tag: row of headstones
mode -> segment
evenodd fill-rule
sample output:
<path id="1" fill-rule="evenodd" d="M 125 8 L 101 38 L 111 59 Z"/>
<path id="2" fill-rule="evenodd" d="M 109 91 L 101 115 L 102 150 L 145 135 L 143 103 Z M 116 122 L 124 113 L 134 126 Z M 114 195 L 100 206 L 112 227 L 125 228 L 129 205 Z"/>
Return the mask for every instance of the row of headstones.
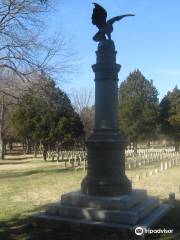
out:
<path id="1" fill-rule="evenodd" d="M 155 148 L 153 146 L 149 148 L 140 148 L 136 149 L 139 151 L 137 152 L 148 151 L 160 151 L 158 152 L 167 151 L 174 151 L 175 149 L 175 147 L 174 146 L 170 146 L 166 147 L 163 146 L 160 148 L 161 147 Z M 134 152 L 134 147 L 132 146 L 127 146 L 126 149 L 126 151 L 133 152 Z"/>
<path id="2" fill-rule="evenodd" d="M 128 156 L 144 155 L 155 154 L 155 155 L 157 154 L 176 153 L 174 150 L 175 149 L 168 148 L 166 149 L 138 149 L 137 153 L 135 154 L 133 150 L 125 150 L 125 155 Z"/>
<path id="3" fill-rule="evenodd" d="M 126 158 L 130 157 L 144 159 L 144 158 L 146 159 L 153 158 L 158 159 L 156 158 L 162 159 L 171 157 L 180 156 L 180 153 L 178 152 L 146 152 L 148 151 L 139 152 L 138 155 L 134 155 L 129 154 L 126 150 L 125 154 Z M 59 154 L 59 158 L 61 159 L 65 158 L 65 159 L 69 158 L 73 158 L 77 156 L 77 155 L 80 156 L 84 157 L 87 156 L 87 152 L 85 151 L 60 151 Z M 52 156 L 56 157 L 56 160 L 58 155 L 57 151 L 49 151 L 48 153 L 48 157 L 51 158 L 52 158 Z"/>
<path id="4" fill-rule="evenodd" d="M 161 162 L 159 167 L 151 170 L 147 171 L 142 175 L 141 176 L 139 175 L 136 176 L 136 180 L 139 180 L 144 177 L 148 177 L 159 173 L 163 171 L 167 170 L 175 166 L 179 166 L 180 164 L 180 160 L 178 159 L 173 159 L 168 161 L 162 162 Z"/>
<path id="5" fill-rule="evenodd" d="M 126 157 L 126 162 L 125 160 L 126 166 L 126 168 L 132 169 L 130 168 L 136 168 L 142 166 L 150 165 L 153 164 L 157 164 L 163 161 L 169 161 L 169 159 L 175 161 L 179 159 L 180 159 L 180 153 L 170 153 L 168 154 L 163 154 L 151 155 L 151 154 L 147 156 L 148 155 L 142 156 L 137 156 L 133 158 Z"/>
<path id="6" fill-rule="evenodd" d="M 129 158 L 126 155 L 126 168 L 129 169 L 137 168 L 143 166 L 150 165 L 155 163 L 157 164 L 162 161 L 165 161 L 169 159 L 172 159 L 172 161 L 178 161 L 179 158 L 180 160 L 180 153 L 173 152 L 171 153 L 161 154 L 153 153 L 152 155 L 152 153 L 136 156 L 133 160 Z M 50 160 L 60 162 L 64 162 L 64 163 L 67 167 L 67 163 L 69 163 L 72 167 L 76 166 L 80 166 L 83 161 L 83 164 L 86 164 L 87 158 L 87 152 L 85 151 L 60 151 L 58 157 L 58 153 L 55 151 L 50 151 L 52 152 L 48 152 L 48 160 Z"/>
<path id="7" fill-rule="evenodd" d="M 133 159 L 138 159 L 144 161 L 151 161 L 152 158 L 156 160 L 162 160 L 166 158 L 168 159 L 172 157 L 180 157 L 180 153 L 178 152 L 166 152 L 162 153 L 156 152 L 152 152 L 146 153 L 148 152 L 143 152 L 136 155 L 132 155 Z M 72 159 L 80 156 L 82 158 L 86 158 L 87 154 L 87 152 L 85 151 L 60 151 L 59 154 L 59 158 L 60 160 L 67 159 Z M 57 151 L 49 151 L 48 154 L 48 158 L 51 159 L 54 157 L 54 160 L 57 160 L 58 156 L 58 155 Z M 128 158 L 129 160 L 132 159 L 128 157 L 132 157 L 127 153 L 126 152 L 125 156 L 128 162 Z"/>
<path id="8" fill-rule="evenodd" d="M 47 160 L 57 161 L 57 163 L 61 163 L 60 162 L 64 163 L 64 167 L 67 168 L 69 166 L 71 166 L 73 168 L 79 168 L 81 167 L 86 168 L 87 155 L 86 151 L 60 151 L 59 154 L 55 151 L 50 151 L 52 152 L 48 152 L 48 156 Z"/>
<path id="9" fill-rule="evenodd" d="M 79 157 L 83 158 L 86 157 L 87 153 L 86 155 L 86 151 L 61 151 L 60 150 L 59 155 L 57 151 L 48 151 L 48 158 L 51 159 L 52 159 L 53 156 L 54 158 L 54 160 L 58 160 L 57 158 L 59 157 L 60 160 L 67 159 L 73 159 Z"/>

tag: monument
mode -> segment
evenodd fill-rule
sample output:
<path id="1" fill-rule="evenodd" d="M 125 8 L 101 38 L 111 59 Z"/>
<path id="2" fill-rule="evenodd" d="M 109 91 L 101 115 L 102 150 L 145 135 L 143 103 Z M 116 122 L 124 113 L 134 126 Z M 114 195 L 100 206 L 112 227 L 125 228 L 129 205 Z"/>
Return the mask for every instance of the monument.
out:
<path id="1" fill-rule="evenodd" d="M 133 14 L 129 14 L 118 16 L 106 21 L 107 13 L 105 9 L 98 4 L 94 3 L 95 7 L 93 11 L 92 19 L 92 23 L 98 27 L 99 29 L 98 33 L 93 37 L 93 40 L 99 42 L 97 53 L 97 63 L 91 67 L 95 73 L 95 122 L 94 131 L 87 141 L 88 157 L 87 177 L 83 181 L 81 187 L 83 193 L 85 194 L 97 196 L 118 196 L 129 193 L 132 190 L 130 181 L 127 178 L 125 174 L 124 149 L 124 141 L 119 130 L 118 113 L 118 73 L 120 70 L 121 66 L 116 63 L 116 54 L 114 42 L 111 39 L 111 34 L 113 31 L 113 23 L 120 20 L 125 17 L 130 16 L 134 16 Z M 108 39 L 105 38 L 107 34 Z"/>
<path id="2" fill-rule="evenodd" d="M 99 29 L 98 33 L 92 38 L 98 42 L 97 56 L 96 63 L 92 67 L 95 74 L 95 119 L 94 130 L 87 141 L 88 159 L 87 176 L 83 179 L 80 190 L 61 195 L 61 201 L 49 206 L 44 214 L 39 214 L 37 218 L 51 222 L 54 222 L 55 226 L 64 222 L 105 226 L 123 229 L 131 230 L 138 226 L 149 227 L 156 223 L 171 207 L 167 204 L 160 204 L 159 199 L 155 197 L 148 197 L 146 191 L 140 189 L 132 190 L 131 183 L 125 174 L 125 160 L 124 156 L 125 150 L 125 143 L 119 127 L 118 114 L 118 73 L 121 67 L 116 61 L 116 54 L 115 45 L 111 38 L 111 34 L 113 30 L 113 23 L 120 20 L 125 17 L 130 16 L 135 16 L 132 14 L 128 14 L 116 17 L 106 21 L 107 13 L 105 9 L 99 5 L 95 3 L 95 7 L 93 11 L 92 19 L 92 23 L 96 25 Z"/>

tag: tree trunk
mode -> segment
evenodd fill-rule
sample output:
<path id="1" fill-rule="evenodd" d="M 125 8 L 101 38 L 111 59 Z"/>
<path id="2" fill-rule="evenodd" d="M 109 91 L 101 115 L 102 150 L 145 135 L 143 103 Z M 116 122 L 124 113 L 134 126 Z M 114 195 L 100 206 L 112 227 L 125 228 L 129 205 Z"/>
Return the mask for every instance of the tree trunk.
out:
<path id="1" fill-rule="evenodd" d="M 36 141 L 34 144 L 34 158 L 37 158 L 37 151 L 38 147 Z"/>
<path id="2" fill-rule="evenodd" d="M 133 142 L 133 146 L 134 154 L 137 155 L 137 142 Z"/>
<path id="3" fill-rule="evenodd" d="M 29 140 L 27 138 L 26 143 L 26 154 L 31 154 L 31 144 Z"/>
<path id="4" fill-rule="evenodd" d="M 0 120 L 0 160 L 4 160 L 4 138 L 3 140 L 4 136 L 4 110 L 5 112 L 4 105 L 4 94 L 2 97 L 1 107 Z"/>
<path id="5" fill-rule="evenodd" d="M 58 143 L 57 146 L 57 160 L 59 163 L 59 159 L 60 149 L 60 143 Z"/>
<path id="6" fill-rule="evenodd" d="M 4 160 L 4 143 L 2 139 L 0 139 L 0 160 Z M 1 138 L 1 137 L 0 136 L 0 138 Z"/>
<path id="7" fill-rule="evenodd" d="M 39 150 L 39 154 L 42 154 L 43 150 L 42 152 L 43 146 L 41 141 L 40 141 L 38 149 Z"/>
<path id="8" fill-rule="evenodd" d="M 148 140 L 147 143 L 147 148 L 149 149 L 151 147 L 150 140 Z"/>
<path id="9" fill-rule="evenodd" d="M 12 152 L 13 148 L 13 144 L 11 140 L 9 143 L 9 151 Z"/>
<path id="10" fill-rule="evenodd" d="M 175 152 L 179 152 L 180 148 L 180 145 L 178 140 L 175 140 Z"/>
<path id="11" fill-rule="evenodd" d="M 23 141 L 23 153 L 26 154 L 26 145 Z"/>
<path id="12" fill-rule="evenodd" d="M 4 146 L 4 155 L 8 154 L 7 153 L 7 143 L 5 141 Z"/>
<path id="13" fill-rule="evenodd" d="M 44 144 L 43 147 L 43 160 L 46 161 L 47 161 L 47 154 L 48 148 L 46 144 Z"/>

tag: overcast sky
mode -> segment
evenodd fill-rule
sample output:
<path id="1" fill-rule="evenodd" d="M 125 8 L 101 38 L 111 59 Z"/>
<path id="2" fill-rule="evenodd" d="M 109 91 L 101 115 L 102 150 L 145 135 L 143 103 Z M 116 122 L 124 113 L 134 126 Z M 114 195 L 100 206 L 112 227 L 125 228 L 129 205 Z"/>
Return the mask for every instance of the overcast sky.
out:
<path id="1" fill-rule="evenodd" d="M 117 62 L 121 64 L 122 68 L 119 74 L 119 84 L 127 77 L 129 73 L 138 68 L 144 75 L 148 79 L 152 79 L 159 93 L 160 100 L 166 94 L 168 90 L 172 90 L 177 84 L 180 89 L 180 0 L 97 0 L 96 2 L 100 4 L 107 10 L 109 18 L 119 15 L 129 13 L 133 13 L 137 16 L 123 19 L 122 21 L 115 23 L 114 31 L 112 37 L 115 43 L 118 52 L 117 57 Z M 94 87 L 94 74 L 90 66 L 95 63 L 95 52 L 98 44 L 92 40 L 92 36 L 97 32 L 97 28 L 91 24 L 91 17 L 93 8 L 92 1 L 88 0 L 61 0 L 56 7 L 56 11 L 48 19 L 51 31 L 56 30 L 61 31 L 65 34 L 67 39 L 71 39 L 70 46 L 77 54 L 80 59 L 76 67 L 78 71 L 72 78 L 71 82 L 63 85 L 64 90 L 69 93 L 73 88 Z"/>

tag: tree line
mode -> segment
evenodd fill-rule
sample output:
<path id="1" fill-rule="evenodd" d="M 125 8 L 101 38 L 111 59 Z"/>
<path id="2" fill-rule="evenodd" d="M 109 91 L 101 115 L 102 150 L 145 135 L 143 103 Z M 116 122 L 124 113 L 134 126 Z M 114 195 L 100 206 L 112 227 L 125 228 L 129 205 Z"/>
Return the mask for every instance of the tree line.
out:
<path id="1" fill-rule="evenodd" d="M 56 86 L 55 81 L 49 77 L 42 71 L 40 75 L 36 75 L 37 79 L 31 84 L 31 88 L 25 89 L 23 93 L 16 101 L 12 100 L 17 103 L 13 107 L 7 104 L 11 97 L 3 96 L 1 99 L 1 151 L 1 158 L 3 158 L 4 146 L 8 143 L 9 147 L 14 140 L 24 144 L 26 153 L 30 153 L 33 150 L 36 157 L 38 147 L 42 146 L 44 160 L 46 160 L 48 150 L 56 150 L 58 153 L 62 148 L 84 146 L 85 140 L 92 131 L 94 118 L 94 106 L 89 106 L 89 92 L 86 100 L 84 96 L 84 104 L 79 100 L 83 100 L 76 91 L 74 105 L 73 105 L 66 93 Z M 154 85 L 152 80 L 147 80 L 139 70 L 135 70 L 128 76 L 126 80 L 122 82 L 119 88 L 119 125 L 121 130 L 126 138 L 128 143 L 133 143 L 135 153 L 137 150 L 137 142 L 148 142 L 162 138 L 166 138 L 174 142 L 175 150 L 179 152 L 180 132 L 180 91 L 176 86 L 171 92 L 169 91 L 159 103 L 158 92 Z"/>
<path id="2" fill-rule="evenodd" d="M 47 150 L 54 150 L 58 151 L 65 146 L 76 145 L 83 142 L 84 134 L 83 126 L 79 116 L 74 109 L 68 96 L 61 89 L 57 87 L 54 80 L 47 76 L 42 72 L 38 77 L 37 82 L 34 82 L 31 87 L 24 91 L 24 92 L 19 98 L 15 106 L 11 111 L 11 118 L 6 130 L 10 131 L 4 131 L 2 136 L 3 148 L 5 144 L 9 144 L 14 141 L 23 143 L 26 153 L 31 153 L 33 149 L 36 158 L 38 147 L 42 147 L 44 161 L 47 159 Z M 9 117 L 7 114 L 6 119 Z"/>
<path id="3" fill-rule="evenodd" d="M 45 114 L 45 108 L 42 114 L 43 108 L 39 111 L 41 104 L 51 110 L 51 116 L 53 120 L 57 117 L 52 110 L 58 108 L 58 103 L 55 107 L 51 102 L 52 108 L 47 104 L 45 91 L 42 95 L 43 89 L 39 86 L 42 85 L 42 81 L 37 82 L 42 72 L 46 72 L 47 77 L 60 72 L 61 76 L 65 73 L 69 73 L 72 69 L 71 63 L 73 59 L 73 55 L 71 51 L 68 50 L 65 38 L 63 37 L 62 32 L 47 33 L 48 23 L 46 20 L 49 12 L 53 10 L 52 5 L 55 1 L 35 0 L 14 0 L 0 1 L 0 81 L 0 159 L 4 158 L 6 143 L 8 143 L 11 149 L 12 143 L 18 139 L 24 142 L 24 137 L 26 126 L 22 124 L 22 128 L 24 128 L 24 132 L 18 128 L 18 121 L 22 123 L 22 120 L 20 116 L 20 105 L 22 111 L 24 102 L 28 105 L 29 103 L 34 104 L 35 110 L 38 110 L 39 115 Z M 27 151 L 31 150 L 33 144 L 35 149 L 43 135 L 44 136 L 42 145 L 45 147 L 46 138 L 50 138 L 52 134 L 51 132 L 49 137 L 47 132 L 45 135 L 45 131 L 43 128 L 41 136 L 37 134 L 38 128 L 35 135 L 34 129 L 28 131 L 26 138 L 27 145 Z M 59 91 L 59 97 L 62 96 L 62 101 L 69 98 L 64 93 Z M 64 117 L 63 127 L 59 124 L 55 131 L 57 132 L 60 127 L 64 128 L 65 122 L 67 117 L 67 113 Z M 55 84 L 52 80 L 48 82 L 50 88 L 55 90 Z M 72 113 L 71 119 L 75 122 L 78 118 L 77 115 Z M 38 98 L 35 89 L 41 93 L 41 99 Z M 28 114 L 24 109 L 24 113 L 26 117 L 35 117 Z M 26 125 L 30 127 L 27 118 Z M 35 143 L 35 136 L 37 139 L 37 143 Z M 35 101 L 37 101 L 37 106 L 35 106 Z M 53 136 L 52 142 L 55 141 Z M 45 119 L 49 119 L 47 115 Z M 17 120 L 17 115 L 20 118 Z M 45 152 L 43 157 L 46 157 Z M 31 125 L 34 127 L 35 123 Z M 38 114 L 36 116 L 38 119 Z"/>
<path id="4" fill-rule="evenodd" d="M 121 83 L 119 90 L 119 111 L 120 127 L 126 137 L 128 141 L 133 143 L 135 151 L 137 151 L 137 143 L 144 141 L 150 142 L 151 140 L 155 140 L 160 138 L 166 138 L 174 142 L 175 150 L 179 152 L 180 136 L 180 90 L 176 86 L 173 90 L 168 92 L 160 102 L 158 98 L 158 92 L 156 88 L 153 84 L 153 80 L 147 80 L 139 70 L 136 70 L 129 74 L 126 80 Z"/>

